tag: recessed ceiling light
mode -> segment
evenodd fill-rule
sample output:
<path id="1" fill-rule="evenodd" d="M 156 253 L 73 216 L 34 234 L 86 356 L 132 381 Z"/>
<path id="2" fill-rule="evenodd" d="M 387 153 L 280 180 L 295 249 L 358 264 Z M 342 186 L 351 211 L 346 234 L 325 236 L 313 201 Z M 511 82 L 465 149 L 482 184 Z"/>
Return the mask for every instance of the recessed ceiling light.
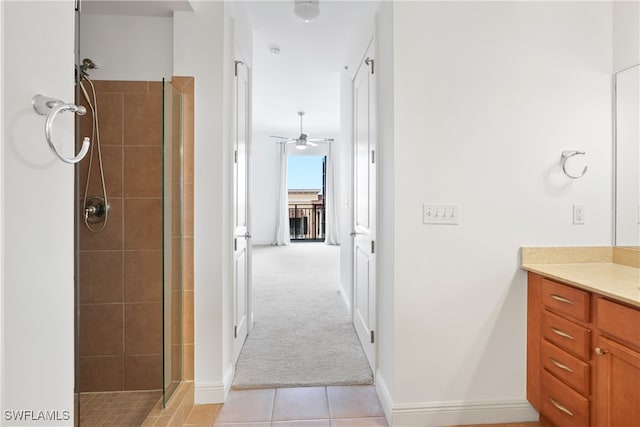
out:
<path id="1" fill-rule="evenodd" d="M 280 48 L 276 47 L 271 47 L 270 50 L 271 54 L 275 55 L 279 55 L 280 53 Z"/>

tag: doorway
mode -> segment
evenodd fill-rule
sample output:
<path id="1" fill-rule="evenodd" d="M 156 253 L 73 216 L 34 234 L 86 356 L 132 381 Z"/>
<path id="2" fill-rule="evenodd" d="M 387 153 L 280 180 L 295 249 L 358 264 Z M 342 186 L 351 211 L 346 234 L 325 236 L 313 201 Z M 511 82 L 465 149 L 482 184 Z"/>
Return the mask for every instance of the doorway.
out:
<path id="1" fill-rule="evenodd" d="M 326 18 L 324 25 L 331 25 L 332 32 L 321 31 L 320 21 L 306 25 L 291 21 L 287 5 L 276 2 L 249 3 L 245 8 L 254 31 L 251 77 L 252 111 L 251 185 L 253 215 L 250 226 L 255 259 L 250 273 L 253 277 L 253 284 L 249 286 L 249 305 L 253 305 L 249 329 L 250 333 L 236 365 L 237 373 L 242 370 L 243 354 L 251 346 L 252 336 L 257 335 L 261 327 L 258 297 L 259 267 L 263 249 L 278 250 L 283 254 L 302 245 L 296 240 L 308 241 L 306 237 L 322 242 L 327 235 L 329 211 L 343 227 L 333 242 L 345 245 L 336 247 L 338 272 L 331 291 L 337 298 L 337 306 L 346 313 L 348 325 L 353 330 L 353 313 L 355 292 L 351 265 L 353 261 L 351 227 L 353 223 L 352 175 L 353 149 L 351 145 L 352 119 L 344 120 L 346 109 L 351 109 L 351 100 L 345 105 L 344 98 L 351 98 L 355 67 L 365 50 L 367 38 L 354 37 L 353 22 L 363 19 L 362 9 L 365 3 L 327 5 L 322 15 Z M 308 152 L 310 148 L 318 149 L 305 143 L 314 139 L 322 141 L 329 139 L 337 141 L 333 158 L 338 175 L 332 207 L 326 197 L 326 187 L 306 196 L 305 202 L 323 206 L 324 212 L 304 215 L 297 206 L 290 210 L 287 202 L 277 201 L 281 185 L 282 146 L 289 142 L 292 148 L 304 148 Z M 274 237 L 278 216 L 285 219 L 291 242 L 289 246 L 268 247 L 278 240 Z M 314 64 L 293 76 L 287 75 L 283 70 L 296 63 Z M 281 265 L 292 267 L 302 264 L 302 259 L 288 252 Z M 295 273 L 279 272 L 280 276 L 301 277 L 308 271 L 314 271 L 314 267 L 307 266 L 306 270 Z M 293 311 L 293 304 L 282 303 L 278 308 L 282 316 Z M 289 326 L 281 328 L 292 335 L 299 324 L 291 320 Z M 301 117 L 306 111 L 304 128 L 295 118 L 295 110 Z M 281 56 L 286 52 L 277 45 L 286 41 L 288 56 L 286 60 Z M 307 324 L 322 317 L 306 315 Z M 323 275 L 317 273 L 314 277 L 303 279 L 306 283 Z M 277 263 L 273 260 L 266 266 L 274 270 Z M 341 38 L 340 43 L 331 43 L 329 38 Z M 375 7 L 369 7 L 372 23 Z M 344 84 L 344 75 L 349 75 L 349 85 Z M 298 31 L 298 35 L 286 34 L 289 30 Z M 354 64 L 353 72 L 344 64 Z M 282 19 L 283 25 L 277 25 L 278 19 Z M 332 46 L 332 51 L 327 53 L 327 46 Z M 280 279 L 281 289 L 287 289 Z M 321 259 L 317 254 L 310 259 Z M 289 298 L 295 289 L 289 289 Z M 368 265 L 375 267 L 375 260 Z M 360 51 L 354 56 L 353 49 Z M 360 340 L 356 339 L 361 352 Z M 278 214 L 286 209 L 284 216 Z M 279 360 L 291 359 L 286 356 Z M 325 159 L 325 177 L 327 164 Z"/>
<path id="2" fill-rule="evenodd" d="M 312 156 L 288 155 L 288 184 L 289 233 L 291 242 L 323 242 L 325 238 L 326 222 L 326 172 L 327 160 L 326 156 Z"/>

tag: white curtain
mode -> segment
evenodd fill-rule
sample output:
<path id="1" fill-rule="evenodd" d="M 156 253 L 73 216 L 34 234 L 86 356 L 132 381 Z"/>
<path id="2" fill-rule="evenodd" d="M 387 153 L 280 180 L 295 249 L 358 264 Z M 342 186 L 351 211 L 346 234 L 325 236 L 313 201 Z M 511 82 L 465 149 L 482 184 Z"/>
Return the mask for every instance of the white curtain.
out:
<path id="1" fill-rule="evenodd" d="M 288 158 L 287 143 L 280 143 L 280 169 L 279 192 L 279 196 L 277 218 L 276 235 L 272 245 L 282 246 L 290 244 L 290 228 L 289 223 L 288 200 L 287 170 Z"/>
<path id="2" fill-rule="evenodd" d="M 338 190 L 335 179 L 337 166 L 332 152 L 332 143 L 328 144 L 328 152 L 326 165 L 325 212 L 325 230 L 326 234 L 325 243 L 328 245 L 339 245 L 339 234 L 340 236 L 338 217 Z"/>

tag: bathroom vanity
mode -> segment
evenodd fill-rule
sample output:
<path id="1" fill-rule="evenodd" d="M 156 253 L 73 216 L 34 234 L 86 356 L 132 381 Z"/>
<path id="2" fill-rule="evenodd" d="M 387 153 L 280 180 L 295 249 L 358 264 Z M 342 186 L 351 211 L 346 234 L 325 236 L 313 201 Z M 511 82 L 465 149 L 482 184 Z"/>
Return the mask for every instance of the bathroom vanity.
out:
<path id="1" fill-rule="evenodd" d="M 566 427 L 640 427 L 640 251 L 613 247 L 592 248 L 522 248 L 522 268 L 528 271 L 527 366 L 527 399 L 540 413 L 540 420 L 545 426 Z"/>

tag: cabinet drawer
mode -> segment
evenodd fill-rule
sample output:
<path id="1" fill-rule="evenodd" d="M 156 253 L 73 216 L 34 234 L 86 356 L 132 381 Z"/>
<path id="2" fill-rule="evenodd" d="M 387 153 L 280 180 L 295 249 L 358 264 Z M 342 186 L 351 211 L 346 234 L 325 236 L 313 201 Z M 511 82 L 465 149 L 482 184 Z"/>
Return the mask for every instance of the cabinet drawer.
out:
<path id="1" fill-rule="evenodd" d="M 543 278 L 542 281 L 542 301 L 545 306 L 557 312 L 567 315 L 584 322 L 590 322 L 590 293 Z"/>
<path id="2" fill-rule="evenodd" d="M 578 359 L 556 346 L 547 341 L 543 341 L 541 347 L 541 365 L 550 372 L 565 383 L 584 395 L 588 395 L 590 391 L 590 365 Z"/>
<path id="3" fill-rule="evenodd" d="M 546 310 L 543 310 L 542 329 L 542 337 L 585 361 L 590 359 L 590 339 L 591 331 L 573 322 L 559 316 Z"/>
<path id="4" fill-rule="evenodd" d="M 596 320 L 599 329 L 609 335 L 620 339 L 640 349 L 640 310 L 634 309 L 599 297 L 596 301 Z"/>
<path id="5" fill-rule="evenodd" d="M 589 427 L 589 403 L 588 399 L 576 392 L 549 373 L 543 369 L 542 374 L 542 405 L 541 412 L 557 426 L 564 427 Z"/>

